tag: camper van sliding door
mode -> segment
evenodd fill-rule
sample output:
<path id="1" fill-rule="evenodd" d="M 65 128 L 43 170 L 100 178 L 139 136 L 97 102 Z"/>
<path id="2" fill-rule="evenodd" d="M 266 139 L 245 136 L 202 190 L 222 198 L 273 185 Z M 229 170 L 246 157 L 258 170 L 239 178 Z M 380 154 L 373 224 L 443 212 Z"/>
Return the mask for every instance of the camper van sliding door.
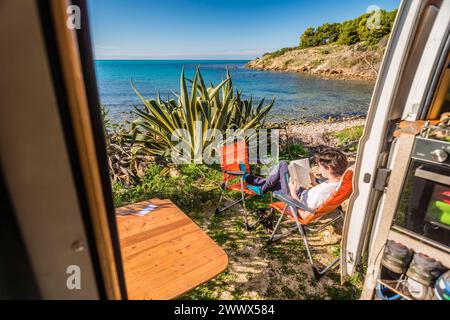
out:
<path id="1" fill-rule="evenodd" d="M 382 173 L 388 172 L 388 164 L 389 154 L 393 147 L 390 143 L 392 130 L 392 125 L 399 121 L 405 109 L 406 99 L 400 98 L 404 95 L 408 96 L 414 81 L 420 60 L 427 45 L 429 38 L 439 37 L 438 34 L 430 34 L 429 30 L 433 30 L 438 20 L 444 20 L 450 11 L 449 6 L 450 0 L 434 1 L 404 0 L 401 4 L 385 55 L 373 95 L 367 118 L 364 134 L 360 142 L 355 171 L 354 190 L 344 224 L 343 234 L 341 264 L 342 276 L 345 277 L 353 274 L 360 263 L 362 255 L 370 237 L 379 201 L 386 191 L 384 186 L 376 186 L 375 183 Z"/>

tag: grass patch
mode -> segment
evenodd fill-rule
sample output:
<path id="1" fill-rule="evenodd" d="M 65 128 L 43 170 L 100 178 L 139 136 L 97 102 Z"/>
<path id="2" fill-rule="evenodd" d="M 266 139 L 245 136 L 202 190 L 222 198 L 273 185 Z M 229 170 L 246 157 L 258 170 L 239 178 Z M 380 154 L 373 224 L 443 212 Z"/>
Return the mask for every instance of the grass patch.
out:
<path id="1" fill-rule="evenodd" d="M 338 140 L 338 145 L 341 146 L 345 146 L 356 141 L 360 140 L 363 134 L 364 130 L 364 126 L 353 126 L 355 127 L 347 128 L 346 129 L 336 132 L 332 133 L 332 136 Z M 356 151 L 356 146 L 354 148 Z"/>
<path id="2" fill-rule="evenodd" d="M 328 297 L 333 300 L 354 300 L 358 299 L 361 293 L 361 290 L 354 286 L 350 284 L 345 284 L 345 285 L 341 287 L 333 286 L 326 286 L 325 289 L 326 292 Z"/>
<path id="3" fill-rule="evenodd" d="M 202 209 L 198 204 L 200 203 L 205 206 L 210 205 L 218 201 L 221 192 L 220 185 L 222 178 L 221 172 L 203 165 L 182 165 L 174 169 L 176 172 L 176 176 L 169 175 L 168 170 L 155 164 L 148 167 L 145 176 L 142 181 L 138 186 L 126 189 L 121 183 L 116 183 L 113 187 L 114 205 L 119 207 L 153 198 L 170 199 L 179 207 L 183 210 L 191 212 L 196 212 Z"/>
<path id="4" fill-rule="evenodd" d="M 211 238 L 218 244 L 222 246 L 230 239 L 229 235 L 223 230 L 219 230 L 211 234 L 210 232 L 210 234 Z"/>
<path id="5" fill-rule="evenodd" d="M 215 300 L 219 299 L 222 292 L 227 289 L 229 283 L 235 280 L 235 276 L 228 271 L 225 271 L 214 279 L 194 289 L 178 298 L 178 300 Z"/>
<path id="6" fill-rule="evenodd" d="M 279 159 L 282 160 L 289 161 L 296 160 L 302 158 L 309 157 L 310 153 L 303 145 L 299 144 L 290 144 L 280 152 Z"/>

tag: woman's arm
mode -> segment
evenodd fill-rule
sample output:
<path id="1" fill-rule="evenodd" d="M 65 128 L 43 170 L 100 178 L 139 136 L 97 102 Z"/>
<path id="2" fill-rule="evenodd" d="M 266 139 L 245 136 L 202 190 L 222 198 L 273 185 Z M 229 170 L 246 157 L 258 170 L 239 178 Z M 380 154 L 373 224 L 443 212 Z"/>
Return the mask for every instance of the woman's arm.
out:
<path id="1" fill-rule="evenodd" d="M 297 182 L 295 178 L 293 182 L 291 178 L 289 181 L 289 186 L 292 199 L 293 198 L 301 202 L 301 199 L 298 197 L 297 192 L 297 191 L 300 187 Z M 312 215 L 313 215 L 312 213 L 305 211 L 299 210 L 300 216 L 301 218 L 306 220 L 307 219 Z"/>
<path id="2" fill-rule="evenodd" d="M 297 179 L 294 179 L 290 178 L 289 181 L 289 186 L 290 196 L 295 199 L 299 201 L 300 200 L 297 194 L 297 190 L 299 189 L 299 185 L 298 184 Z"/>
<path id="3" fill-rule="evenodd" d="M 311 171 L 309 174 L 311 179 L 311 183 L 313 187 L 314 186 L 318 185 L 318 183 L 316 179 L 316 177 Z"/>

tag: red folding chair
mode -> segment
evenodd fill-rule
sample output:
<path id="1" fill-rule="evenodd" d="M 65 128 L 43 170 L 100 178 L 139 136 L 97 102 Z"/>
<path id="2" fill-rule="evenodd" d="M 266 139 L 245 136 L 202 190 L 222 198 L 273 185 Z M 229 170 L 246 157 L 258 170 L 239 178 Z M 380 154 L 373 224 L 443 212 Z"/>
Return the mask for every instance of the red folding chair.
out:
<path id="1" fill-rule="evenodd" d="M 219 214 L 227 210 L 237 204 L 242 202 L 244 209 L 244 222 L 248 230 L 252 229 L 262 221 L 262 218 L 252 225 L 248 224 L 248 215 L 246 203 L 246 199 L 257 196 L 255 192 L 248 188 L 248 184 L 244 180 L 245 175 L 250 173 L 249 158 L 247 145 L 245 141 L 239 141 L 233 144 L 225 145 L 219 148 L 219 153 L 221 168 L 223 176 L 222 191 L 218 206 L 215 213 Z M 242 197 L 222 207 L 221 204 L 224 199 L 227 190 L 232 190 L 240 193 Z"/>
<path id="2" fill-rule="evenodd" d="M 308 232 L 319 232 L 328 226 L 344 218 L 344 213 L 341 207 L 342 203 L 351 196 L 353 189 L 352 181 L 353 177 L 353 168 L 349 168 L 343 175 L 337 190 L 331 195 L 329 199 L 325 202 L 316 210 L 312 210 L 293 198 L 287 195 L 275 192 L 272 196 L 281 201 L 269 204 L 272 209 L 281 213 L 280 217 L 268 242 L 273 242 L 281 239 L 298 230 L 303 240 L 308 256 L 309 261 L 313 269 L 315 277 L 319 278 L 332 268 L 338 264 L 340 258 L 336 258 L 327 266 L 321 270 L 316 267 L 312 256 L 307 237 Z M 294 227 L 284 233 L 276 234 L 284 217 L 286 217 L 294 222 Z M 317 228 L 313 228 L 320 220 L 332 213 L 336 213 L 338 216 Z M 301 218 L 305 216 L 308 218 Z"/>

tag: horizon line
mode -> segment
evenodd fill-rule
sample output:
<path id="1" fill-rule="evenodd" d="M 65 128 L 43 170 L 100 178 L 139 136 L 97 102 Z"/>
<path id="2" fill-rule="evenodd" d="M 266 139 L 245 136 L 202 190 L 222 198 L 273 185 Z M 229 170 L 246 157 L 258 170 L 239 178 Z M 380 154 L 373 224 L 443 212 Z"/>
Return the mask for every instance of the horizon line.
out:
<path id="1" fill-rule="evenodd" d="M 251 61 L 255 59 L 217 59 L 219 58 L 213 59 L 204 58 L 206 59 L 199 58 L 193 59 L 185 59 L 181 58 L 175 59 L 151 59 L 141 58 L 137 59 L 131 58 L 133 59 L 127 58 L 95 58 L 94 56 L 94 60 L 98 61 L 99 60 L 109 61 L 111 60 L 115 61 L 119 60 L 126 61 Z"/>

